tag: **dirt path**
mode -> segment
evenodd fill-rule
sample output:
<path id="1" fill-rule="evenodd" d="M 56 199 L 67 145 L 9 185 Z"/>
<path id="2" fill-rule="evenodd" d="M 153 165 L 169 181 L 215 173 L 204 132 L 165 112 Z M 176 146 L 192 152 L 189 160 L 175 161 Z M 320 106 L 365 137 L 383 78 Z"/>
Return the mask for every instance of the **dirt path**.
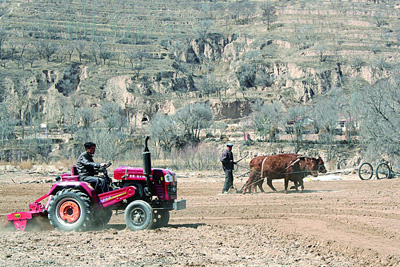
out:
<path id="1" fill-rule="evenodd" d="M 309 266 L 400 266 L 400 179 L 362 181 L 352 176 L 347 176 L 338 181 L 309 181 L 305 183 L 306 190 L 302 193 L 291 192 L 287 194 L 282 193 L 283 181 L 277 182 L 275 187 L 281 192 L 273 193 L 265 186 L 267 193 L 219 195 L 224 179 L 189 177 L 179 179 L 179 198 L 187 199 L 187 210 L 171 212 L 171 219 L 168 227 L 149 231 L 133 232 L 125 228 L 122 214 L 113 216 L 106 230 L 78 233 L 64 233 L 52 230 L 21 233 L 2 231 L 0 237 L 0 266 L 194 266 L 279 266 L 286 265 Z M 5 224 L 5 215 L 11 212 L 27 210 L 28 204 L 48 191 L 51 185 L 46 183 L 26 183 L 6 181 L 0 177 L 0 223 Z M 36 177 L 32 180 L 43 181 L 49 178 Z"/>

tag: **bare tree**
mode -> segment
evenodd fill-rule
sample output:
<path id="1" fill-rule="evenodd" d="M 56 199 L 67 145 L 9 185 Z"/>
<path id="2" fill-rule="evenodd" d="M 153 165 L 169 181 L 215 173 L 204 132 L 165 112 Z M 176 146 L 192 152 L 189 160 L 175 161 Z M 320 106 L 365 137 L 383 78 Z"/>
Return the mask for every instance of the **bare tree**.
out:
<path id="1" fill-rule="evenodd" d="M 358 56 L 355 57 L 351 59 L 351 63 L 350 63 L 353 68 L 359 73 L 361 72 L 362 67 L 366 64 L 363 58 L 362 58 Z"/>
<path id="2" fill-rule="evenodd" d="M 202 143 L 197 145 L 189 145 L 181 150 L 176 150 L 171 152 L 170 158 L 172 158 L 172 165 L 174 169 L 182 169 L 186 170 L 190 169 L 195 170 L 214 170 L 220 167 L 219 161 L 214 160 L 220 156 L 220 152 L 217 147 L 206 143 Z"/>
<path id="3" fill-rule="evenodd" d="M 23 41 L 22 42 L 19 46 L 20 48 L 20 57 L 23 57 L 26 51 L 26 48 L 30 46 L 31 44 L 29 42 Z"/>
<path id="4" fill-rule="evenodd" d="M 77 50 L 79 58 L 79 61 L 82 62 L 82 59 L 87 49 L 87 42 L 82 40 L 80 40 L 75 43 L 75 49 Z"/>
<path id="5" fill-rule="evenodd" d="M 325 62 L 327 58 L 326 52 L 327 54 L 327 48 L 326 46 L 322 44 L 318 44 L 315 48 L 314 50 L 315 52 L 318 56 L 320 62 Z"/>
<path id="6" fill-rule="evenodd" d="M 91 139 L 96 143 L 98 148 L 96 151 L 98 156 L 104 160 L 109 162 L 109 160 L 114 161 L 120 159 L 124 154 L 130 148 L 128 140 L 129 136 L 121 131 L 113 130 L 111 132 L 106 130 L 97 130 L 95 131 L 91 131 Z"/>
<path id="7" fill-rule="evenodd" d="M 48 107 L 47 108 L 51 111 L 48 118 L 57 124 L 60 131 L 62 132 L 64 127 L 69 124 L 72 123 L 73 109 L 72 105 L 68 98 L 62 95 L 57 95 L 55 99 L 52 103 L 48 103 Z"/>
<path id="8" fill-rule="evenodd" d="M 139 60 L 139 64 L 142 64 L 144 60 L 144 59 L 148 59 L 151 58 L 151 54 L 149 52 L 145 51 L 138 51 L 136 54 L 137 59 Z"/>
<path id="9" fill-rule="evenodd" d="M 211 1 L 207 3 L 203 2 L 202 2 L 195 4 L 194 8 L 202 13 L 202 17 L 213 20 L 216 20 L 218 16 L 224 12 L 224 5 L 221 3 L 216 2 L 218 1 Z"/>
<path id="10" fill-rule="evenodd" d="M 379 42 L 375 42 L 371 45 L 370 46 L 371 50 L 374 54 L 378 54 L 381 50 L 382 49 Z"/>
<path id="11" fill-rule="evenodd" d="M 130 64 L 132 69 L 134 68 L 134 64 L 136 57 L 136 53 L 132 51 L 128 51 L 124 53 L 125 58 L 129 61 Z"/>
<path id="12" fill-rule="evenodd" d="M 46 59 L 47 62 L 50 62 L 51 57 L 56 53 L 58 52 L 59 48 L 59 47 L 56 43 L 45 41 L 41 41 L 35 44 L 35 46 L 36 50 L 38 54 L 42 59 Z"/>
<path id="13" fill-rule="evenodd" d="M 151 132 L 151 136 L 152 140 L 156 140 L 162 148 L 166 151 L 170 151 L 175 144 L 176 137 L 181 135 L 177 126 L 177 124 L 169 115 L 165 115 L 157 113 L 150 121 Z"/>
<path id="14" fill-rule="evenodd" d="M 64 49 L 65 53 L 67 53 L 69 61 L 71 62 L 73 53 L 75 49 L 75 44 L 73 43 L 69 43 L 64 46 L 63 47 L 63 51 Z"/>
<path id="15" fill-rule="evenodd" d="M 82 107 L 77 110 L 77 114 L 76 114 L 79 121 L 82 126 L 82 128 L 86 129 L 90 128 L 94 120 L 94 111 L 92 108 L 88 107 Z"/>
<path id="16" fill-rule="evenodd" d="M 232 3 L 231 3 L 229 7 L 232 13 L 232 18 L 235 19 L 235 23 L 238 24 L 245 24 L 249 23 L 251 17 L 255 14 L 256 10 L 256 6 L 257 6 L 255 2 L 247 0 L 242 0 L 240 1 L 236 1 Z"/>
<path id="17" fill-rule="evenodd" d="M 99 58 L 100 49 L 102 48 L 102 44 L 100 41 L 99 43 L 95 43 L 91 45 L 90 51 L 90 55 L 92 59 L 94 59 L 96 65 L 100 64 L 101 62 Z"/>
<path id="18" fill-rule="evenodd" d="M 376 155 L 383 156 L 398 160 L 400 159 L 400 136 L 398 130 L 400 127 L 400 97 L 397 90 L 400 88 L 400 77 L 399 73 L 400 69 L 394 69 L 390 78 L 381 80 L 371 86 L 365 86 L 364 89 L 359 92 L 361 97 L 358 102 L 358 107 L 360 119 L 360 131 L 363 138 L 363 141 L 368 150 Z"/>
<path id="19" fill-rule="evenodd" d="M 385 16 L 381 14 L 383 13 L 380 11 L 379 11 L 375 13 L 373 17 L 376 23 L 376 26 L 379 27 L 386 25 L 388 25 L 388 23 L 385 19 Z"/>
<path id="20" fill-rule="evenodd" d="M 31 52 L 26 54 L 24 57 L 24 58 L 30 65 L 31 70 L 33 67 L 34 62 L 37 60 L 38 60 L 38 56 L 36 52 L 37 51 L 31 51 Z"/>
<path id="21" fill-rule="evenodd" d="M 124 53 L 125 57 L 130 62 L 131 66 L 131 67 L 135 72 L 135 79 L 138 79 L 140 75 L 140 72 L 144 70 L 147 67 L 143 63 L 145 58 L 151 58 L 151 54 L 146 51 L 142 51 L 136 52 L 132 51 L 128 51 Z M 138 62 L 135 64 L 136 60 Z"/>
<path id="22" fill-rule="evenodd" d="M 22 67 L 23 69 L 24 67 L 24 65 L 27 61 L 25 57 L 25 53 L 27 46 L 28 48 L 29 43 L 24 41 L 20 44 L 17 44 L 14 49 L 15 49 L 14 53 L 16 54 L 16 59 L 18 68 Z M 14 57 L 14 56 L 15 55 L 11 56 Z"/>
<path id="23" fill-rule="evenodd" d="M 380 57 L 378 58 L 372 62 L 372 66 L 377 70 L 383 71 L 391 69 L 392 66 L 391 65 L 387 60 L 385 57 Z"/>
<path id="24" fill-rule="evenodd" d="M 213 21 L 208 19 L 207 20 L 203 20 L 199 21 L 197 25 L 193 29 L 193 30 L 195 34 L 195 38 L 199 40 L 199 41 L 203 43 L 206 41 L 207 35 L 210 29 L 213 25 Z"/>
<path id="25" fill-rule="evenodd" d="M 314 118 L 316 127 L 319 129 L 319 141 L 322 143 L 327 145 L 327 160 L 331 160 L 334 154 L 336 127 L 338 126 L 340 110 L 339 101 L 340 97 L 343 92 L 341 91 L 332 90 L 330 95 L 325 95 L 319 99 L 317 99 L 312 113 Z"/>
<path id="26" fill-rule="evenodd" d="M 125 125 L 126 121 L 123 114 L 123 110 L 118 104 L 113 102 L 103 101 L 101 104 L 101 108 L 100 108 L 98 113 L 102 120 L 102 122 L 106 127 L 109 132 L 113 131 L 111 130 L 121 131 L 122 127 Z"/>
<path id="27" fill-rule="evenodd" d="M 217 130 L 219 130 L 219 138 L 221 139 L 223 135 L 223 132 L 228 128 L 228 124 L 225 122 L 215 122 L 213 125 L 213 127 Z"/>
<path id="28" fill-rule="evenodd" d="M 272 23 L 276 21 L 277 19 L 276 10 L 276 6 L 273 4 L 268 0 L 264 0 L 261 6 L 262 13 L 262 17 L 264 22 L 267 26 L 267 30 L 270 30 L 271 28 Z"/>
<path id="29" fill-rule="evenodd" d="M 281 126 L 284 120 L 282 109 L 282 104 L 279 102 L 263 106 L 261 102 L 256 102 L 253 106 L 253 112 L 251 117 L 251 121 L 252 125 L 257 133 L 265 140 L 266 137 L 268 137 L 269 142 L 275 142 L 278 137 L 278 132 L 279 126 Z"/>
<path id="30" fill-rule="evenodd" d="M 103 65 L 105 65 L 107 60 L 109 61 L 113 58 L 114 54 L 111 50 L 110 52 L 106 46 L 100 46 L 99 49 L 99 56 L 100 60 L 104 61 L 103 62 Z"/>
<path id="31" fill-rule="evenodd" d="M 11 60 L 14 60 L 15 55 L 18 53 L 18 43 L 14 41 L 10 42 L 9 44 L 11 56 Z"/>
<path id="32" fill-rule="evenodd" d="M 7 108 L 7 104 L 5 103 L 0 103 L 0 131 L 1 145 L 4 146 L 6 141 L 14 138 L 14 128 L 17 122 L 11 115 L 8 110 Z"/>
<path id="33" fill-rule="evenodd" d="M 205 104 L 195 103 L 193 104 L 188 104 L 184 107 L 178 110 L 174 117 L 174 118 L 182 128 L 186 136 L 188 141 L 195 142 L 200 142 L 200 132 L 209 126 L 212 120 L 212 113 L 210 107 Z"/>
<path id="34" fill-rule="evenodd" d="M 306 118 L 307 113 L 307 107 L 301 105 L 297 105 L 292 107 L 288 109 L 286 116 L 286 119 L 289 124 L 293 127 L 293 133 L 291 133 L 293 143 L 295 144 L 295 153 L 298 153 L 302 148 L 304 144 L 303 139 L 304 130 L 304 126 L 303 119 Z"/>
<path id="35" fill-rule="evenodd" d="M 221 85 L 216 79 L 215 75 L 213 74 L 209 74 L 205 76 L 204 76 L 200 82 L 199 88 L 208 96 L 215 93 L 216 95 L 220 97 L 221 95 L 221 90 L 222 86 Z"/>
<path id="36" fill-rule="evenodd" d="M 0 60 L 2 57 L 2 48 L 8 37 L 8 36 L 5 30 L 3 29 L 1 29 L 0 32 Z"/>
<path id="37" fill-rule="evenodd" d="M 146 67 L 142 64 L 138 64 L 136 65 L 135 65 L 133 69 L 135 74 L 134 76 L 136 80 L 139 78 L 140 74 L 140 72 L 144 70 L 145 68 Z"/>
<path id="38" fill-rule="evenodd" d="M 357 129 L 359 117 L 357 115 L 359 111 L 358 108 L 358 103 L 361 99 L 359 91 L 356 89 L 347 94 L 344 92 L 340 93 L 340 97 L 338 101 L 338 107 L 341 111 L 340 113 L 344 115 L 345 121 L 345 131 L 347 143 L 350 145 L 353 144 L 353 135 L 357 135 Z"/>

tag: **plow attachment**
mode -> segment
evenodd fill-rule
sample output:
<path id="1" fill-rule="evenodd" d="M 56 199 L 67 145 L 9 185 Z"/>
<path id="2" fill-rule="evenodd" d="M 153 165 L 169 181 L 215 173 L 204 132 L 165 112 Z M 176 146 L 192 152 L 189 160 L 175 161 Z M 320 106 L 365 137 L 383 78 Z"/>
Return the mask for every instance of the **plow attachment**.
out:
<path id="1" fill-rule="evenodd" d="M 25 231 L 27 227 L 27 223 L 29 219 L 35 222 L 35 226 L 37 221 L 36 217 L 43 217 L 47 219 L 47 212 L 42 204 L 37 202 L 29 205 L 29 211 L 25 212 L 17 212 L 7 215 L 7 220 L 12 223 L 17 231 Z"/>
<path id="2" fill-rule="evenodd" d="M 28 220 L 38 221 L 39 218 L 42 217 L 47 219 L 47 211 L 44 205 L 39 202 L 48 197 L 47 206 L 52 196 L 48 195 L 50 194 L 45 194 L 45 195 L 38 199 L 34 202 L 30 204 L 29 205 L 29 211 L 25 212 L 17 212 L 7 215 L 7 220 L 12 223 L 17 231 L 25 231 L 27 227 L 27 224 Z"/>

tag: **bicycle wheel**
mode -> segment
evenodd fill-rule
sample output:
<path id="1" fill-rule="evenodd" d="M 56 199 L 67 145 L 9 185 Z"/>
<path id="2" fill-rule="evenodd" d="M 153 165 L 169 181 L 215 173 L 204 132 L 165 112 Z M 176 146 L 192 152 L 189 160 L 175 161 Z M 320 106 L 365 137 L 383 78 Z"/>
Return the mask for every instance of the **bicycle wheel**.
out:
<path id="1" fill-rule="evenodd" d="M 358 174 L 360 179 L 363 180 L 368 180 L 372 178 L 373 174 L 373 168 L 371 164 L 367 162 L 365 162 L 361 164 L 358 170 Z"/>
<path id="2" fill-rule="evenodd" d="M 383 162 L 377 166 L 376 172 L 376 176 L 378 180 L 379 179 L 391 178 L 391 170 L 388 164 Z"/>

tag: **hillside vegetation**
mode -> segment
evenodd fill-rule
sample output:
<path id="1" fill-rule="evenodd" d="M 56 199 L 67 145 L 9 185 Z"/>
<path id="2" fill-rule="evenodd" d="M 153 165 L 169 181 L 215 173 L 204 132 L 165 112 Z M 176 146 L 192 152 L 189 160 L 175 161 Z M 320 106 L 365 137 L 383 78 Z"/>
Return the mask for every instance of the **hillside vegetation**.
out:
<path id="1" fill-rule="evenodd" d="M 103 158 L 123 159 L 125 154 L 141 143 L 140 135 L 151 134 L 153 140 L 166 154 L 179 153 L 201 141 L 239 139 L 245 133 L 251 133 L 257 144 L 248 139 L 243 142 L 244 146 L 262 145 L 268 154 L 290 150 L 294 152 L 306 152 L 310 149 L 323 149 L 326 159 L 339 161 L 338 150 L 341 146 L 337 130 L 340 121 L 345 135 L 341 143 L 351 150 L 362 148 L 362 152 L 372 152 L 371 158 L 393 158 L 399 155 L 400 141 L 397 132 L 399 125 L 398 66 L 400 59 L 400 5 L 395 1 L 321 1 L 228 1 L 152 0 L 148 1 L 96 0 L 41 1 L 31 0 L 1 0 L 0 5 L 0 83 L 2 159 L 8 161 L 32 158 L 49 160 L 77 154 L 85 140 L 92 139 L 104 147 Z M 214 144 L 204 150 L 216 149 Z"/>

